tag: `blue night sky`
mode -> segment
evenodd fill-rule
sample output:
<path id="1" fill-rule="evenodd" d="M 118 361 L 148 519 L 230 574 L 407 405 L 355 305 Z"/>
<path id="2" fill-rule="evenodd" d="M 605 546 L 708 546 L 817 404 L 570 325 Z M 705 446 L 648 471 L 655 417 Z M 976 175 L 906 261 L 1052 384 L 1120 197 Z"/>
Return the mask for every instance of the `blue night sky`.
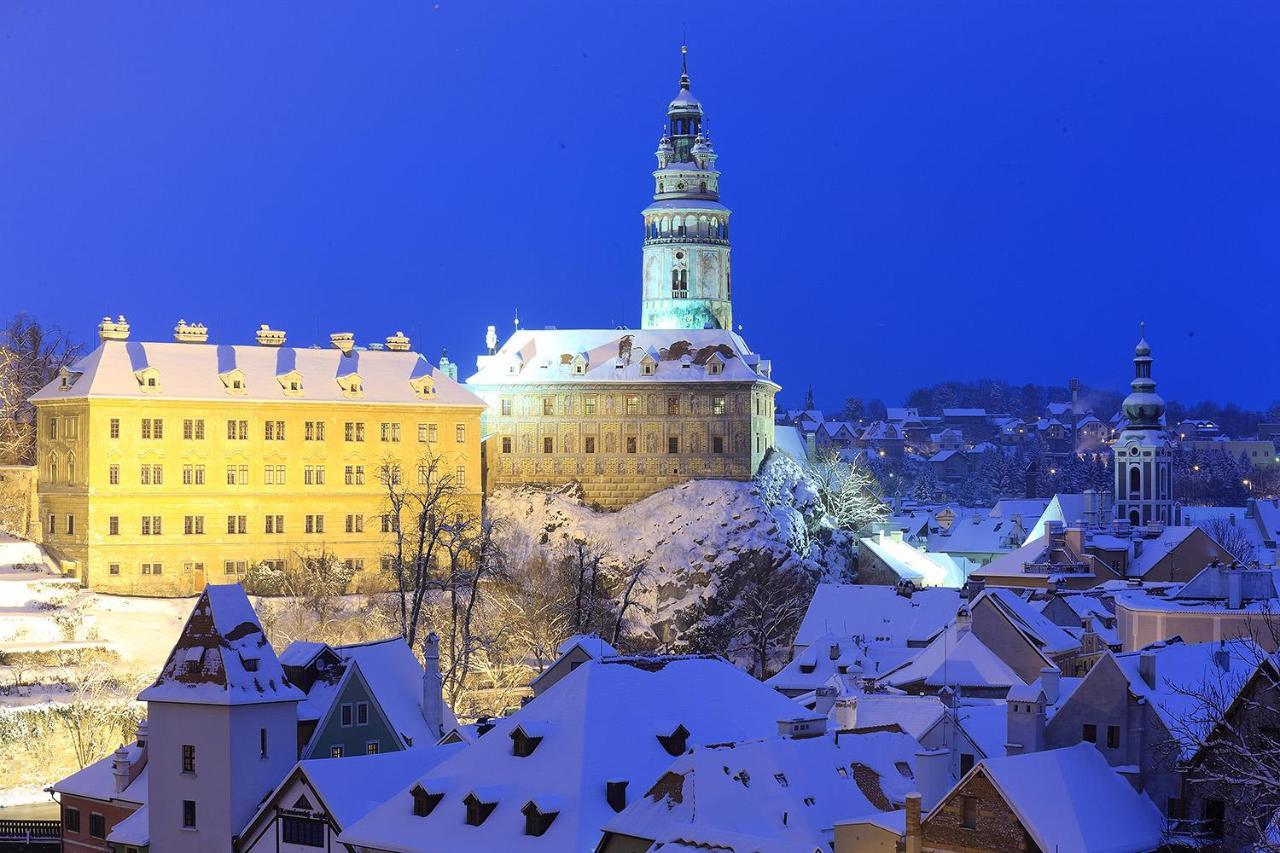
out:
<path id="1" fill-rule="evenodd" d="M 207 322 L 216 341 L 248 342 L 263 321 L 307 345 L 344 329 L 369 342 L 402 328 L 433 361 L 445 345 L 467 375 L 490 322 L 506 335 L 515 307 L 529 327 L 639 324 L 641 218 L 667 101 L 676 94 L 682 22 L 689 30 L 691 75 L 721 157 L 723 199 L 734 211 L 734 314 L 751 346 L 774 361 L 783 406 L 797 404 L 812 381 L 819 405 L 836 406 L 848 394 L 896 402 L 920 383 L 987 377 L 1125 388 L 1139 319 L 1146 317 L 1162 393 L 1189 403 L 1206 397 L 1262 407 L 1280 395 L 1274 367 L 1280 360 L 1280 167 L 1280 3 L 1159 2 L 509 3 L 3 3 L 0 14 L 0 314 L 24 309 L 87 340 L 103 313 L 126 313 L 138 337 L 167 339 L 177 318 Z"/>

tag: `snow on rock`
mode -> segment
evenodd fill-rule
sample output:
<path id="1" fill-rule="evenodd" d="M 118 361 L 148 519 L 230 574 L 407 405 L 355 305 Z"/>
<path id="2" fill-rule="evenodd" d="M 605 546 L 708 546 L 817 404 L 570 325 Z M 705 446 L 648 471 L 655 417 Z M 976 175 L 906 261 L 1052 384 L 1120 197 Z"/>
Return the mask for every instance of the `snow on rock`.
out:
<path id="1" fill-rule="evenodd" d="M 614 564 L 643 559 L 650 568 L 639 601 L 649 609 L 649 628 L 662 637 L 664 626 L 678 634 L 690 626 L 692 608 L 714 596 L 726 572 L 745 552 L 770 554 L 783 568 L 820 571 L 818 563 L 799 556 L 787 545 L 788 533 L 777 514 L 766 506 L 755 483 L 717 480 L 696 480 L 666 489 L 613 513 L 594 510 L 572 496 L 522 487 L 496 490 L 489 502 L 490 511 L 509 525 L 513 532 L 522 531 L 535 541 L 552 547 L 581 538 L 599 545 Z"/>

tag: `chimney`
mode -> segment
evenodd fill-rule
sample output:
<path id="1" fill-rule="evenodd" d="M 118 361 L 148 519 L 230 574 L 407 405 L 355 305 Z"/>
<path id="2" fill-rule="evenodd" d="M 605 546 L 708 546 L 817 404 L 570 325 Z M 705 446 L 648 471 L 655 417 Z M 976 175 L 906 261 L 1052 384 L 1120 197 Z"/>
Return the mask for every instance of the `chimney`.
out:
<path id="1" fill-rule="evenodd" d="M 1046 522 L 1046 526 L 1047 544 L 1049 548 L 1059 548 L 1063 546 L 1064 542 L 1064 535 L 1065 527 L 1063 522 L 1058 520 L 1051 520 Z"/>
<path id="2" fill-rule="evenodd" d="M 838 660 L 841 654 L 840 644 L 837 642 L 832 642 L 829 647 L 829 653 L 828 651 L 829 660 Z"/>
<path id="3" fill-rule="evenodd" d="M 488 355 L 492 355 L 496 353 L 498 343 L 496 329 L 495 325 L 489 325 L 487 328 L 485 342 Z"/>
<path id="4" fill-rule="evenodd" d="M 1163 646 L 1162 643 L 1153 644 L 1153 648 L 1145 649 L 1140 652 L 1139 661 L 1139 673 L 1143 680 L 1150 688 L 1154 689 L 1157 685 L 1157 664 L 1156 653 L 1154 649 L 1155 646 Z"/>
<path id="5" fill-rule="evenodd" d="M 1242 609 L 1243 604 L 1243 573 L 1239 568 L 1225 571 L 1227 584 L 1227 608 L 1234 610 Z"/>
<path id="6" fill-rule="evenodd" d="M 933 808 L 942 798 L 950 788 L 951 750 L 944 747 L 934 749 L 922 749 L 916 752 L 916 770 L 915 777 L 921 797 L 921 805 L 926 811 Z"/>
<path id="7" fill-rule="evenodd" d="M 1091 525 L 1097 525 L 1100 521 L 1100 497 L 1098 492 L 1092 489 L 1086 489 L 1083 494 L 1083 512 L 1086 522 Z"/>
<path id="8" fill-rule="evenodd" d="M 922 795 L 914 792 L 906 794 L 905 803 L 905 853 L 921 853 L 922 849 Z"/>
<path id="9" fill-rule="evenodd" d="M 136 732 L 136 745 L 145 748 L 147 743 L 148 731 L 148 725 L 147 721 L 144 717 L 138 724 Z"/>
<path id="10" fill-rule="evenodd" d="M 197 323 L 189 325 L 181 318 L 174 330 L 174 341 L 182 343 L 203 343 L 207 342 L 208 335 L 206 325 Z"/>
<path id="11" fill-rule="evenodd" d="M 1140 536 L 1132 538 L 1133 556 L 1135 560 L 1143 554 L 1144 541 Z"/>
<path id="12" fill-rule="evenodd" d="M 1072 527 L 1065 530 L 1063 536 L 1064 545 L 1077 556 L 1084 555 L 1084 529 L 1080 527 Z"/>
<path id="13" fill-rule="evenodd" d="M 1057 702 L 1059 695 L 1061 670 L 1055 666 L 1050 666 L 1041 668 L 1040 673 L 1041 685 L 1045 695 L 1047 703 L 1052 705 Z"/>
<path id="14" fill-rule="evenodd" d="M 439 641 L 436 633 L 430 632 L 424 644 L 424 671 L 422 689 L 422 714 L 430 730 L 440 737 L 444 734 L 443 727 L 444 717 L 443 712 L 442 681 L 439 668 Z"/>
<path id="15" fill-rule="evenodd" d="M 956 639 L 958 640 L 971 631 L 972 627 L 972 616 L 968 606 L 962 606 L 957 612 L 955 623 L 956 627 Z"/>
<path id="16" fill-rule="evenodd" d="M 628 785 L 628 780 L 608 780 L 606 783 L 606 799 L 609 806 L 616 812 L 620 812 L 625 809 L 627 802 L 626 790 Z"/>
<path id="17" fill-rule="evenodd" d="M 261 346 L 272 347 L 279 347 L 284 345 L 286 337 L 286 333 L 281 330 L 273 330 L 266 324 L 262 324 L 256 332 L 255 337 L 256 343 Z"/>
<path id="18" fill-rule="evenodd" d="M 398 330 L 394 335 L 388 336 L 385 340 L 387 350 L 401 352 L 410 350 L 410 340 L 403 332 Z"/>
<path id="19" fill-rule="evenodd" d="M 114 321 L 108 316 L 104 316 L 98 327 L 100 341 L 126 341 L 129 336 L 130 327 L 123 314 L 118 316 L 118 320 Z"/>
<path id="20" fill-rule="evenodd" d="M 841 697 L 836 702 L 834 708 L 834 722 L 838 730 L 846 730 L 856 728 L 857 722 L 857 697 Z"/>
<path id="21" fill-rule="evenodd" d="M 332 333 L 330 337 L 331 342 L 335 348 L 342 352 L 344 356 L 349 355 L 354 349 L 354 337 L 353 333 Z"/>
<path id="22" fill-rule="evenodd" d="M 114 783 L 114 792 L 121 793 L 128 787 L 130 780 L 130 762 L 128 750 L 122 744 L 114 753 L 112 757 L 112 771 Z"/>
<path id="23" fill-rule="evenodd" d="M 1045 747 L 1046 712 L 1044 702 L 1037 697 L 1036 701 L 1012 700 L 1007 703 L 1006 748 L 1006 755 L 1016 755 L 1043 751 Z"/>

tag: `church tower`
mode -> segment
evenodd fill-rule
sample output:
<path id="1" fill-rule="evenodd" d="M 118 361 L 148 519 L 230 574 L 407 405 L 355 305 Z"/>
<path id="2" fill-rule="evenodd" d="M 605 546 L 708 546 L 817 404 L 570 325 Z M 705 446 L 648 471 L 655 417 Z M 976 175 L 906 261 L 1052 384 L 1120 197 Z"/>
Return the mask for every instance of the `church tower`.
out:
<path id="1" fill-rule="evenodd" d="M 1123 401 L 1123 413 L 1128 422 L 1113 446 L 1116 518 L 1137 525 L 1160 523 L 1167 525 L 1179 523 L 1172 480 L 1172 445 L 1161 421 L 1165 412 L 1165 401 L 1155 392 L 1156 384 L 1152 376 L 1152 359 L 1149 345 L 1142 336 L 1134 352 L 1135 377 L 1131 383 L 1131 392 Z"/>
<path id="2" fill-rule="evenodd" d="M 686 61 L 687 48 L 682 46 L 682 70 L 679 93 L 669 104 L 667 125 L 656 152 L 658 167 L 653 173 L 655 188 L 653 202 L 643 212 L 644 221 L 642 329 L 732 329 L 729 230 L 729 210 L 719 202 L 716 156 L 704 124 L 702 107 L 691 91 Z"/>

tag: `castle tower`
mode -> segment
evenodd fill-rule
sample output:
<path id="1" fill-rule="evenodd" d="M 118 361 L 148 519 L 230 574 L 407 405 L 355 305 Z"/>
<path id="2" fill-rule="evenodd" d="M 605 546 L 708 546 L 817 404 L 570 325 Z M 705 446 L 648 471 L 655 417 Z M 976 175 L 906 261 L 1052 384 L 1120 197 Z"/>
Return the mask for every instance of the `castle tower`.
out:
<path id="1" fill-rule="evenodd" d="M 691 92 L 685 57 L 688 49 L 682 46 L 682 71 L 678 95 L 669 103 L 667 125 L 656 152 L 658 167 L 653 173 L 655 184 L 654 201 L 643 212 L 644 221 L 642 329 L 732 328 L 728 219 L 731 212 L 719 202 L 716 155 L 704 126 L 702 106 Z"/>
<path id="2" fill-rule="evenodd" d="M 1143 336 L 1134 351 L 1135 378 L 1131 382 L 1131 391 L 1122 404 L 1127 424 L 1113 446 L 1116 518 L 1139 526 L 1156 522 L 1168 525 L 1179 523 L 1172 479 L 1172 447 L 1162 422 L 1166 402 L 1155 392 L 1156 384 L 1152 376 L 1151 348 Z"/>

